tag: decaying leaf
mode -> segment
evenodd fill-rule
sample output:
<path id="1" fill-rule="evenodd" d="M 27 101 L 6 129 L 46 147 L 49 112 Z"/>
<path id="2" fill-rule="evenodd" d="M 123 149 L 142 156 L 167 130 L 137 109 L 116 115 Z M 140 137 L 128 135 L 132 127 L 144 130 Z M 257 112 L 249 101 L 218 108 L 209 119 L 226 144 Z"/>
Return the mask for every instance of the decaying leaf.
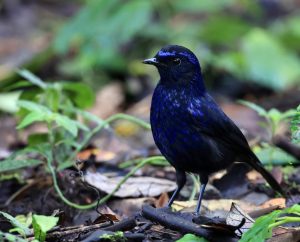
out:
<path id="1" fill-rule="evenodd" d="M 83 160 L 87 160 L 94 156 L 96 161 L 108 161 L 113 159 L 116 157 L 116 153 L 109 151 L 102 150 L 100 149 L 95 148 L 93 149 L 87 149 L 78 153 L 77 156 L 78 159 Z"/>
<path id="2" fill-rule="evenodd" d="M 240 226 L 243 221 L 243 224 L 243 225 L 236 230 L 235 233 L 239 236 L 240 236 L 249 229 L 250 229 L 254 222 L 254 220 L 244 211 L 235 203 L 233 202 L 231 206 L 231 208 L 228 214 L 226 219 L 226 223 L 227 225 L 236 226 Z"/>
<path id="3" fill-rule="evenodd" d="M 158 196 L 165 192 L 169 192 L 175 190 L 176 186 L 175 182 L 164 179 L 159 178 L 147 177 L 130 177 L 125 183 L 121 185 L 120 189 L 113 196 L 120 197 L 132 197 L 151 196 L 149 197 Z M 85 177 L 85 179 L 88 183 L 102 191 L 109 194 L 113 191 L 118 184 L 124 177 L 113 177 L 109 178 L 99 173 L 94 173 L 88 172 Z"/>
<path id="4" fill-rule="evenodd" d="M 254 210 L 258 207 L 253 204 L 241 200 L 223 199 L 214 199 L 210 200 L 203 200 L 202 203 L 202 207 L 206 208 L 207 209 L 211 212 L 220 211 L 220 210 L 225 211 L 229 211 L 231 207 L 232 203 L 238 203 L 241 208 L 247 212 L 249 212 Z M 175 201 L 172 206 L 176 211 L 180 211 L 184 209 L 184 211 L 190 211 L 194 210 L 195 207 L 197 202 L 196 200 L 192 201 Z"/>

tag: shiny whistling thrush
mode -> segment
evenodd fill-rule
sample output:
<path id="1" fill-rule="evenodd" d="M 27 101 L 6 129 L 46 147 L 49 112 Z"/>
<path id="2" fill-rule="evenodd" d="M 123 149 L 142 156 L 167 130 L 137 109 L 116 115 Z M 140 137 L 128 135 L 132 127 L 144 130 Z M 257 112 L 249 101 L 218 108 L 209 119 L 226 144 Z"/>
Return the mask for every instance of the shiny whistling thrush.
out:
<path id="1" fill-rule="evenodd" d="M 156 66 L 160 75 L 160 80 L 154 91 L 151 107 L 151 124 L 154 140 L 156 144 L 161 152 L 176 170 L 177 188 L 167 205 L 170 206 L 186 182 L 186 172 L 191 172 L 199 175 L 201 183 L 200 193 L 196 209 L 196 214 L 199 214 L 202 197 L 208 180 L 208 176 L 212 173 L 226 168 L 236 161 L 241 162 L 245 162 L 261 173 L 274 190 L 282 194 L 284 194 L 280 186 L 268 171 L 264 168 L 259 160 L 251 150 L 246 139 L 240 130 L 226 114 L 221 109 L 210 95 L 206 91 L 201 72 L 200 65 L 196 56 L 188 49 L 184 47 L 175 45 L 169 45 L 164 47 L 152 58 L 144 60 L 143 63 Z"/>

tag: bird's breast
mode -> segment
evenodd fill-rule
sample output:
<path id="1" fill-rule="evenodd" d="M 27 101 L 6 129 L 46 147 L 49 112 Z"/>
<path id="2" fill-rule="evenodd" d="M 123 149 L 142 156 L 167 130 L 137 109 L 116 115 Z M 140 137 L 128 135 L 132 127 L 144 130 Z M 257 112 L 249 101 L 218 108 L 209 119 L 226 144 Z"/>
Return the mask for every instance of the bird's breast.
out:
<path id="1" fill-rule="evenodd" d="M 152 99 L 150 119 L 154 140 L 163 155 L 176 167 L 177 160 L 183 160 L 187 161 L 192 159 L 192 157 L 198 154 L 201 149 L 205 150 L 206 143 L 205 143 L 201 134 L 197 133 L 193 126 L 190 123 L 190 109 L 193 108 L 190 101 L 190 97 L 187 92 L 177 90 L 167 91 L 159 89 L 156 89 Z"/>
<path id="2" fill-rule="evenodd" d="M 183 92 L 176 90 L 169 91 L 163 90 L 158 86 L 155 91 L 152 100 L 150 118 L 153 136 L 155 142 L 161 152 L 175 168 L 192 172 L 204 172 L 208 174 L 218 170 L 226 168 L 232 161 L 233 156 L 232 152 L 225 147 L 216 139 L 201 131 L 206 126 L 211 122 L 207 110 L 210 106 L 199 96 L 195 97 L 189 93 Z"/>

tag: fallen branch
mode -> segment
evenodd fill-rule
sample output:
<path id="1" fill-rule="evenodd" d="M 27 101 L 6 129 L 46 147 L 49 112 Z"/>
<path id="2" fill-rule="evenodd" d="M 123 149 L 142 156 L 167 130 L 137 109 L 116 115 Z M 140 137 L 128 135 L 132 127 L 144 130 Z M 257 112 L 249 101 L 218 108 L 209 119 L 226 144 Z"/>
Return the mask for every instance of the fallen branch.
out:
<path id="1" fill-rule="evenodd" d="M 191 233 L 209 240 L 209 241 L 214 242 L 224 241 L 229 242 L 237 242 L 238 238 L 234 236 L 234 237 L 223 233 L 219 233 L 213 232 L 207 229 L 202 228 L 201 225 L 196 224 L 183 218 L 176 213 L 171 213 L 161 209 L 157 209 L 148 205 L 144 205 L 142 208 L 142 216 L 154 222 L 156 222 L 171 229 L 179 232 L 183 234 Z"/>

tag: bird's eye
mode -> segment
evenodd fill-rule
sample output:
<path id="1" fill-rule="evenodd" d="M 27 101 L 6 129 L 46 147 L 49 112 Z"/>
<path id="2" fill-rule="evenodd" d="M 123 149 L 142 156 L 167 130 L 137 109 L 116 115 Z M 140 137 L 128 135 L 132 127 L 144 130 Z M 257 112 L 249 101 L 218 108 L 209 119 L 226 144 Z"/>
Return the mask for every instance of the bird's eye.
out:
<path id="1" fill-rule="evenodd" d="M 173 58 L 173 63 L 176 65 L 180 65 L 181 63 L 181 59 L 177 58 L 175 58 L 174 60 Z"/>

